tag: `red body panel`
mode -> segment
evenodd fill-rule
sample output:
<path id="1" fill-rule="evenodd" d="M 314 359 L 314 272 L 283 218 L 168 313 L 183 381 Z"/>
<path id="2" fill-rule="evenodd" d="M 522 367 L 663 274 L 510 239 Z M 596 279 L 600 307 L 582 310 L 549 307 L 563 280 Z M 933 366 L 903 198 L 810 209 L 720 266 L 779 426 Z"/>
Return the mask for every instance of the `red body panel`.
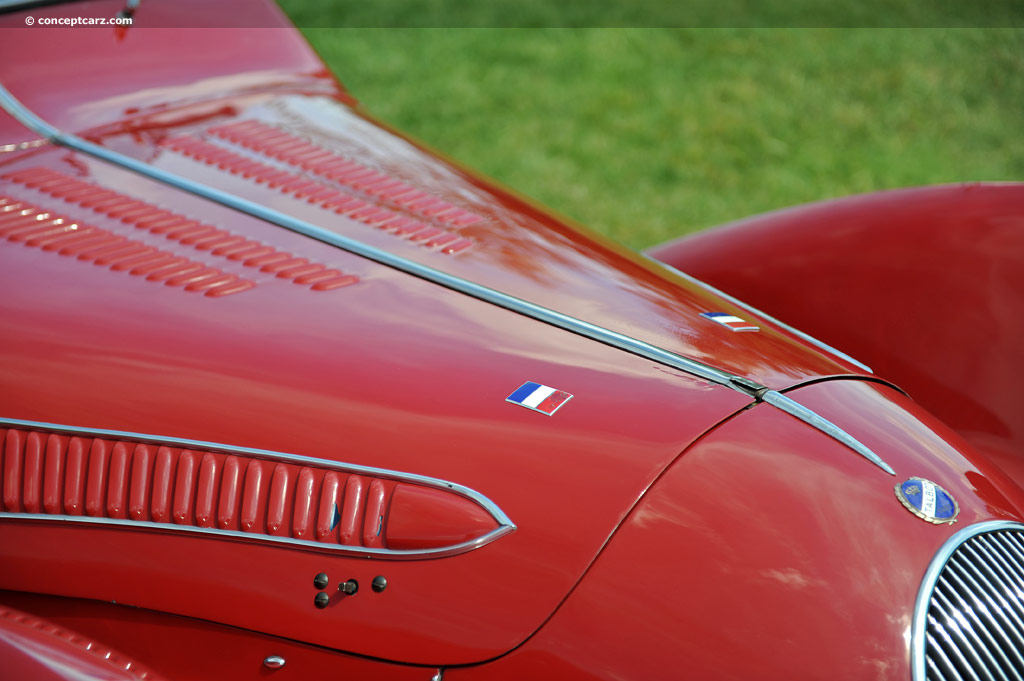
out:
<path id="1" fill-rule="evenodd" d="M 904 389 L 1019 480 L 1024 480 L 1024 415 L 1017 400 L 1018 378 L 1024 368 L 1024 315 L 1019 314 L 1024 291 L 1024 184 L 933 187 L 889 192 L 822 203 L 756 217 L 652 249 L 651 254 L 853 355 Z M 743 268 L 729 267 L 724 255 L 743 260 Z"/>
<path id="2" fill-rule="evenodd" d="M 172 616 L 137 608 L 125 608 L 109 603 L 0 591 L 0 600 L 80 634 L 115 643 L 120 651 L 131 651 L 132 655 L 145 660 L 168 680 L 206 678 L 222 681 L 243 681 L 251 679 L 272 679 L 276 681 L 303 681 L 322 678 L 374 678 L 398 681 L 426 681 L 434 675 L 436 669 L 392 664 L 338 653 L 295 642 L 201 621 Z M 272 656 L 284 658 L 284 666 L 274 669 L 266 666 L 263 661 Z M 144 681 L 162 681 L 151 671 Z M 30 679 L 43 678 L 32 676 L 12 676 L 8 678 Z M 119 681 L 137 677 L 114 677 Z M 77 681 L 85 681 L 79 677 L 71 677 Z"/>
<path id="3" fill-rule="evenodd" d="M 0 606 L 0 657 L 3 661 L 2 673 L 5 679 L 31 679 L 37 681 L 162 681 L 161 677 L 133 660 L 95 640 L 82 636 L 80 632 L 58 627 L 54 623 L 5 606 Z"/>
<path id="4" fill-rule="evenodd" d="M 447 678 L 799 678 L 842 670 L 857 678 L 908 678 L 909 613 L 924 570 L 952 528 L 922 523 L 897 502 L 892 483 L 924 474 L 957 496 L 963 523 L 1021 518 L 1022 491 L 943 424 L 845 360 L 657 265 L 571 226 L 372 121 L 360 111 L 276 9 L 264 3 L 144 2 L 130 30 L 0 28 L 0 82 L 49 123 L 143 162 L 415 261 L 791 393 L 875 450 L 896 469 L 896 479 L 839 442 L 752 397 L 427 282 L 85 155 L 43 143 L 6 114 L 0 114 L 0 144 L 16 144 L 0 160 L 0 417 L 133 433 L 110 441 L 188 439 L 208 444 L 166 457 L 159 484 L 134 483 L 125 445 L 51 456 L 49 441 L 24 424 L 7 429 L 0 461 L 0 599 L 114 644 L 172 678 L 428 677 L 444 665 Z M 397 524 L 365 522 L 384 509 L 391 488 L 386 475 L 356 490 L 325 492 L 315 514 L 298 497 L 327 479 L 283 465 L 228 479 L 218 443 L 449 480 L 479 492 L 507 514 L 517 529 L 473 551 L 440 557 L 398 560 L 265 542 L 260 535 L 303 537 L 313 516 L 364 547 L 460 541 L 490 527 L 478 504 L 438 503 L 404 492 L 390 497 Z M 505 400 L 527 380 L 573 395 L 552 417 Z M 175 531 L 174 520 L 210 523 L 214 499 L 226 498 L 238 537 Z M 114 15 L 120 2 L 90 2 L 32 9 L 33 15 Z M 701 315 L 704 311 L 733 313 L 761 329 L 740 334 Z M 156 527 L 98 522 L 128 519 L 145 492 Z M 228 26 L 241 11 L 263 30 L 165 28 L 196 23 Z M 853 305 L 834 316 L 849 331 L 862 314 Z M 260 662 L 274 653 L 296 661 L 273 673 Z M 799 239 L 815 244 L 811 228 L 831 218 L 815 212 Z M 856 356 L 860 347 L 806 325 Z M 349 579 L 362 585 L 354 594 L 337 591 Z M 4 15 L 5 26 L 20 24 L 23 12 Z M 1000 383 L 993 400 L 1010 400 Z M 857 211 L 845 228 L 857 232 Z"/>
<path id="5" fill-rule="evenodd" d="M 387 564 L 256 545 L 106 530 L 3 524 L 11 554 L 5 563 L 6 587 L 40 591 L 66 569 L 82 575 L 72 583 L 58 578 L 62 595 L 99 598 L 202 617 L 378 657 L 428 664 L 478 661 L 512 648 L 545 620 L 641 492 L 692 439 L 748 402 L 741 394 L 655 367 L 651 363 L 378 266 L 322 244 L 202 202 L 75 155 L 47 153 L 81 166 L 90 180 L 205 221 L 359 277 L 359 283 L 323 292 L 51 197 L 15 182 L 4 185 L 6 194 L 252 280 L 256 288 L 218 298 L 139 276 L 24 240 L 0 242 L 0 289 L 18 292 L 3 315 L 3 413 L 9 418 L 163 435 L 287 452 L 426 475 L 465 484 L 495 501 L 520 529 L 477 552 L 445 559 Z M 369 591 L 324 612 L 313 609 L 312 576 L 324 570 L 337 582 L 354 576 L 363 584 L 382 572 L 394 586 L 376 599 Z M 549 418 L 503 401 L 526 379 L 538 379 L 582 396 Z M 169 590 L 152 590 L 151 570 L 168 571 L 194 580 L 188 600 Z M 233 578 L 253 563 L 264 566 L 253 583 Z M 110 561 L 95 561 L 96 541 L 108 544 Z M 347 631 L 368 613 L 374 622 Z M 513 586 L 523 580 L 537 585 L 524 592 Z M 694 417 L 683 424 L 675 417 L 682 409 Z M 504 617 L 487 621 L 482 614 L 497 611 Z"/>
<path id="6" fill-rule="evenodd" d="M 823 375 L 858 373 L 857 368 L 808 346 L 762 320 L 762 332 L 737 334 L 698 315 L 702 312 L 738 312 L 736 307 L 628 252 L 549 215 L 513 195 L 441 159 L 344 104 L 352 102 L 314 59 L 295 31 L 271 28 L 265 36 L 251 30 L 208 29 L 187 33 L 193 58 L 169 71 L 165 65 L 170 44 L 182 40 L 180 32 L 145 27 L 186 23 L 195 3 L 184 2 L 147 17 L 141 8 L 135 25 L 122 40 L 107 31 L 66 32 L 60 35 L 61 55 L 55 55 L 39 41 L 41 34 L 12 29 L 0 47 L 0 78 L 28 107 L 58 126 L 165 169 L 261 203 L 311 223 L 516 296 L 641 339 L 776 388 Z M 226 125 L 256 121 L 299 137 L 313 154 L 272 154 L 250 148 L 224 132 Z M 42 89 L 13 65 L 24 60 L 52 63 L 57 56 L 80 55 L 77 66 L 100 80 L 116 66 L 117 78 L 102 83 L 61 81 Z M 377 206 L 423 226 L 413 233 L 373 210 Z M 274 182 L 248 167 L 254 162 L 290 177 Z M 442 257 L 447 247 L 469 240 L 473 246 L 454 257 Z M 338 192 L 368 204 L 366 209 L 337 204 Z M 254 59 L 249 52 L 268 42 L 276 47 Z M 396 182 L 419 192 L 393 195 Z M 202 61 L 217 60 L 218 67 L 204 73 Z M 361 166 L 342 173 L 337 164 L 346 162 Z M 316 169 L 333 166 L 343 178 Z M 329 155 L 317 158 L 317 148 Z"/>
<path id="7" fill-rule="evenodd" d="M 926 562 L 959 527 L 994 518 L 1020 519 L 1024 494 L 993 465 L 965 460 L 969 447 L 940 423 L 903 396 L 886 387 L 859 381 L 828 381 L 794 391 L 793 396 L 844 428 L 890 462 L 901 481 L 911 474 L 941 481 L 962 504 L 957 525 L 932 526 L 906 512 L 895 499 L 890 477 L 817 431 L 808 429 L 789 416 L 762 405 L 738 415 L 695 444 L 664 475 L 634 511 L 567 602 L 535 638 L 505 658 L 471 671 L 453 670 L 446 679 L 514 679 L 529 676 L 565 679 L 767 679 L 821 678 L 821 670 L 841 670 L 844 678 L 908 680 L 908 645 L 914 604 Z"/>

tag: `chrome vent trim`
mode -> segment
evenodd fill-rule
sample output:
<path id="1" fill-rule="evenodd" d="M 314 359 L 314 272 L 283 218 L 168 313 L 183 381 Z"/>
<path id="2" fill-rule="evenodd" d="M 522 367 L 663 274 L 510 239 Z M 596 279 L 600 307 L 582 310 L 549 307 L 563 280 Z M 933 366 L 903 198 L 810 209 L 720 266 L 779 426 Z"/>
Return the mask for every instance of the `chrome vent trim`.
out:
<path id="1" fill-rule="evenodd" d="M 205 452 L 239 456 L 270 463 L 284 463 L 437 489 L 469 499 L 489 514 L 498 525 L 494 529 L 469 541 L 435 548 L 394 549 L 332 543 L 271 534 L 259 530 L 247 531 L 181 523 L 168 519 L 157 521 L 104 516 L 102 512 L 70 514 L 64 509 L 46 509 L 44 485 L 39 480 L 32 486 L 38 493 L 33 501 L 34 510 L 7 510 L 5 499 L 0 499 L 0 521 L 15 519 L 143 528 L 161 531 L 193 533 L 270 543 L 368 558 L 387 559 L 409 559 L 436 558 L 460 554 L 483 546 L 517 529 L 514 523 L 494 502 L 475 490 L 449 481 L 416 474 L 267 450 L 179 438 L 113 430 L 78 427 L 0 417 L 0 431 L 16 430 L 144 445 L 177 448 L 201 456 Z M 3 497 L 24 495 L 21 478 L 31 475 L 26 468 L 18 466 L 15 482 L 9 480 L 11 471 L 1 470 Z M 40 478 L 43 474 L 45 452 L 40 452 L 35 458 L 31 477 Z M 191 502 L 194 506 L 197 502 L 193 493 Z M 0 446 L 4 445 L 4 439 L 0 437 Z M 171 477 L 181 474 L 176 470 Z"/>
<path id="2" fill-rule="evenodd" d="M 914 681 L 956 681 L 972 679 L 990 679 L 996 681 L 1024 681 L 1024 524 L 1007 521 L 991 521 L 967 527 L 950 537 L 937 553 L 925 574 L 915 605 L 912 638 L 912 668 Z"/>

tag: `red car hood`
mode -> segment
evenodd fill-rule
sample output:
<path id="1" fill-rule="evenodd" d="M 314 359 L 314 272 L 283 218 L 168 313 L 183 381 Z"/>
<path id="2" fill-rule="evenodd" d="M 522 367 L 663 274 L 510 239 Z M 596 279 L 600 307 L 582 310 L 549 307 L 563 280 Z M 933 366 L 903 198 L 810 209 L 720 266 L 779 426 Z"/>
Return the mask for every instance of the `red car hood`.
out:
<path id="1" fill-rule="evenodd" d="M 5 587 L 121 602 L 213 620 L 367 655 L 425 663 L 464 663 L 494 657 L 519 643 L 540 625 L 571 588 L 635 501 L 689 442 L 751 400 L 743 395 L 425 282 L 72 153 L 49 150 L 0 169 L 0 203 L 17 203 L 126 240 L 130 247 L 151 248 L 186 261 L 170 279 L 127 256 L 111 260 L 77 249 L 73 236 L 11 231 L 0 245 L 0 290 L 8 292 L 0 304 L 0 415 L 6 418 L 173 437 L 278 451 L 441 478 L 473 488 L 497 504 L 519 529 L 471 553 L 431 560 L 401 561 L 371 560 L 244 543 L 113 529 L 2 523 Z M 18 181 L 40 168 L 67 170 L 72 163 L 94 199 L 103 189 L 167 208 L 337 272 L 328 287 L 287 277 L 127 224 Z M 321 571 L 337 582 L 356 577 L 363 585 L 383 574 L 391 586 L 378 597 L 367 588 L 348 604 L 321 612 L 313 608 L 312 577 Z M 575 395 L 550 418 L 504 400 L 528 380 Z M 223 273 L 219 285 L 190 291 L 191 263 Z M 156 573 L 177 587 L 159 590 L 131 576 Z M 61 565 L 88 563 L 70 581 Z M 14 223 L 0 215 L 0 231 Z"/>
<path id="2" fill-rule="evenodd" d="M 382 561 L 165 533 L 26 522 L 4 524 L 4 587 L 122 602 L 221 622 L 366 655 L 416 663 L 463 664 L 495 657 L 527 639 L 557 607 L 640 496 L 691 441 L 750 402 L 749 397 L 448 290 L 73 152 L 31 144 L 0 159 L 0 202 L 125 239 L 143 259 L 155 249 L 179 261 L 180 275 L 160 278 L 143 263 L 86 254 L 52 235 L 10 230 L 0 255 L 0 302 L 0 415 L 9 418 L 184 438 L 281 451 L 453 480 L 488 496 L 518 525 L 517 531 L 473 552 L 436 560 Z M 777 388 L 856 370 L 848 364 L 641 258 L 586 234 L 368 120 L 335 85 L 293 30 L 274 30 L 272 52 L 246 32 L 145 30 L 147 3 L 133 29 L 65 31 L 55 43 L 40 32 L 10 31 L 0 43 L 0 81 L 51 123 L 135 158 L 386 250 Z M 385 575 L 392 587 L 321 612 L 313 609 L 312 575 L 323 571 L 336 581 Z M 504 401 L 527 380 L 573 393 L 573 400 L 551 418 Z M 151 20 L 172 24 L 202 3 L 153 4 Z M 702 312 L 732 312 L 761 327 L 741 334 L 701 316 Z M 1 118 L 2 142 L 31 139 L 11 118 Z M 159 589 L 138 574 L 161 576 L 177 588 Z M 237 259 L 239 240 L 254 242 L 256 251 Z M 275 10 L 256 4 L 268 23 L 281 20 Z M 81 566 L 73 582 L 64 578 L 63 564 Z M 189 47 L 180 64 L 171 56 L 186 38 Z M 345 197 L 367 205 L 344 210 Z"/>
<path id="3" fill-rule="evenodd" d="M 440 270 L 621 333 L 778 390 L 826 375 L 862 373 L 856 366 L 797 339 L 793 335 L 635 253 L 628 252 L 443 159 L 364 115 L 293 29 L 188 31 L 147 27 L 218 23 L 206 4 L 185 2 L 142 7 L 128 31 L 93 30 L 64 32 L 51 42 L 44 27 L 33 33 L 12 29 L 0 48 L 0 80 L 30 108 L 53 125 L 164 169 Z M 759 332 L 738 333 L 700 315 L 709 312 L 732 313 L 761 328 Z M 250 2 L 253 26 L 287 26 L 276 7 Z M 329 188 L 370 204 L 364 212 L 339 206 Z M 384 215 L 367 215 L 375 206 L 417 223 L 397 226 Z M 189 43 L 188 54 L 168 62 L 184 39 Z M 228 23 L 237 19 L 233 10 L 220 19 Z M 10 15 L 7 21 L 18 25 L 21 15 Z"/>

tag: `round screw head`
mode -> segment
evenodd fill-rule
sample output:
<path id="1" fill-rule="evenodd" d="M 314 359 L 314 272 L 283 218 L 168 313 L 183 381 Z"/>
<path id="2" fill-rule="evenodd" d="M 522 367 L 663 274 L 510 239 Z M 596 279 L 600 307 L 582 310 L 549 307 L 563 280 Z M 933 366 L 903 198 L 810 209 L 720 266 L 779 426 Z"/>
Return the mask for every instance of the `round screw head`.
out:
<path id="1" fill-rule="evenodd" d="M 319 590 L 323 590 L 328 586 L 329 582 L 329 578 L 327 574 L 323 572 L 317 574 L 314 578 L 314 586 Z"/>
<path id="2" fill-rule="evenodd" d="M 314 601 L 315 606 L 319 609 L 325 609 L 329 603 L 329 596 L 326 592 L 321 592 L 316 595 Z"/>
<path id="3" fill-rule="evenodd" d="M 374 592 L 379 593 L 384 591 L 387 587 L 387 579 L 382 575 L 377 575 L 372 581 L 371 587 Z"/>
<path id="4" fill-rule="evenodd" d="M 358 582 L 354 579 L 350 579 L 340 584 L 339 585 L 338 589 L 347 595 L 353 595 L 357 593 L 359 587 Z"/>

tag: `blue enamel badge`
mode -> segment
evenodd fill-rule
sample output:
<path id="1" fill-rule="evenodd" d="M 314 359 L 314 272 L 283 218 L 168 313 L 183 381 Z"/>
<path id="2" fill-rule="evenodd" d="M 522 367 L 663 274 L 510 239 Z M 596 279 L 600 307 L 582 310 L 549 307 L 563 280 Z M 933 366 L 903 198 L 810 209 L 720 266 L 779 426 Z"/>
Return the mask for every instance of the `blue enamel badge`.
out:
<path id="1" fill-rule="evenodd" d="M 920 518 L 935 524 L 952 524 L 956 519 L 959 512 L 958 504 L 952 496 L 945 490 L 931 481 L 919 478 L 911 478 L 895 486 L 895 491 L 898 498 L 905 507 Z"/>

